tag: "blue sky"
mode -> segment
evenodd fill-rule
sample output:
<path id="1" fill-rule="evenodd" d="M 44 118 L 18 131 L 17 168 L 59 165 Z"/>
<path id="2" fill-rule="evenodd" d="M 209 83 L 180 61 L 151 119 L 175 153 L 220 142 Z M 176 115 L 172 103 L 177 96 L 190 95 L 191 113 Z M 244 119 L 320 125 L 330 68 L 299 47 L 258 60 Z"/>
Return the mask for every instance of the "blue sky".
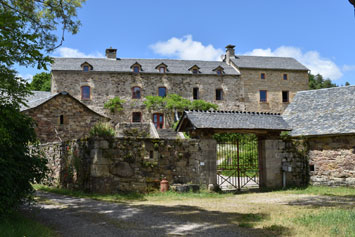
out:
<path id="1" fill-rule="evenodd" d="M 52 56 L 83 57 L 87 56 L 96 57 L 103 57 L 105 49 L 110 46 L 117 49 L 118 58 L 169 58 L 215 60 L 219 59 L 224 52 L 224 47 L 228 44 L 236 44 L 236 53 L 253 55 L 286 56 L 294 57 L 311 69 L 313 73 L 320 73 L 340 85 L 347 81 L 355 86 L 355 23 L 354 10 L 347 0 L 299 0 L 295 1 L 285 0 L 221 0 L 217 1 L 207 0 L 175 0 L 140 0 L 132 1 L 110 0 L 88 0 L 79 11 L 79 18 L 82 22 L 82 26 L 78 34 L 74 35 L 67 34 L 63 46 L 55 52 Z M 38 71 L 31 68 L 18 68 L 19 74 L 28 79 Z"/>

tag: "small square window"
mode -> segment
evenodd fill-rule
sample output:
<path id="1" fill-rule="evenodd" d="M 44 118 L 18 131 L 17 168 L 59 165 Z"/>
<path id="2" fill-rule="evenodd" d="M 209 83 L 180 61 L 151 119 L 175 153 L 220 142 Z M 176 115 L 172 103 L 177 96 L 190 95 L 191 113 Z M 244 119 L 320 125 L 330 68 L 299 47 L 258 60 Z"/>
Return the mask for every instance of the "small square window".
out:
<path id="1" fill-rule="evenodd" d="M 216 100 L 223 100 L 223 90 L 221 89 L 216 89 Z"/>
<path id="2" fill-rule="evenodd" d="M 136 122 L 137 123 L 141 122 L 141 112 L 133 112 L 132 115 L 132 122 Z"/>
<path id="3" fill-rule="evenodd" d="M 287 103 L 289 102 L 289 91 L 282 91 L 282 102 Z"/>
<path id="4" fill-rule="evenodd" d="M 267 102 L 267 91 L 265 90 L 260 90 L 259 94 L 260 92 L 260 102 Z"/>
<path id="5" fill-rule="evenodd" d="M 261 73 L 260 77 L 261 79 L 265 79 L 266 77 L 265 73 Z"/>
<path id="6" fill-rule="evenodd" d="M 91 92 L 90 90 L 90 86 L 82 86 L 81 89 L 81 99 L 84 100 L 90 100 L 90 96 Z"/>
<path id="7" fill-rule="evenodd" d="M 89 70 L 89 66 L 83 66 L 83 71 L 88 72 Z"/>
<path id="8" fill-rule="evenodd" d="M 164 87 L 159 87 L 158 90 L 158 96 L 162 97 L 166 97 L 167 92 L 166 94 L 166 88 Z"/>
<path id="9" fill-rule="evenodd" d="M 193 98 L 194 100 L 198 100 L 199 98 L 199 88 L 193 88 Z"/>
<path id="10" fill-rule="evenodd" d="M 288 74 L 283 74 L 283 80 L 288 80 Z"/>
<path id="11" fill-rule="evenodd" d="M 159 70 L 160 73 L 165 73 L 166 71 L 165 67 L 160 67 Z"/>
<path id="12" fill-rule="evenodd" d="M 134 73 L 139 73 L 139 66 L 134 66 L 133 69 Z"/>

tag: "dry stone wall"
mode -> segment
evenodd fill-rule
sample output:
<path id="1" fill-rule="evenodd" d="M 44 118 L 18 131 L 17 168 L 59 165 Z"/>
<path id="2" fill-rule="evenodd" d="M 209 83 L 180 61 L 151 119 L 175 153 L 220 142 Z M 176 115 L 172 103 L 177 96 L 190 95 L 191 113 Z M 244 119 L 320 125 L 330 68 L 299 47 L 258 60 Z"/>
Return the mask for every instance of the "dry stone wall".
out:
<path id="1" fill-rule="evenodd" d="M 132 191 L 146 192 L 155 189 L 159 187 L 159 183 L 162 178 L 167 178 L 170 184 L 183 183 L 191 183 L 206 187 L 211 183 L 215 185 L 216 173 L 215 169 L 216 149 L 216 141 L 207 139 L 203 140 L 188 139 L 190 140 L 183 140 L 175 139 L 169 140 L 142 138 L 117 138 L 110 140 L 97 139 L 87 140 L 79 140 L 75 142 L 63 143 L 62 149 L 59 172 L 56 169 L 56 177 L 60 185 L 69 188 L 76 188 L 87 191 L 105 193 L 125 192 Z M 46 150 L 54 151 L 49 144 Z M 53 157 L 53 153 L 49 152 L 50 157 Z"/>

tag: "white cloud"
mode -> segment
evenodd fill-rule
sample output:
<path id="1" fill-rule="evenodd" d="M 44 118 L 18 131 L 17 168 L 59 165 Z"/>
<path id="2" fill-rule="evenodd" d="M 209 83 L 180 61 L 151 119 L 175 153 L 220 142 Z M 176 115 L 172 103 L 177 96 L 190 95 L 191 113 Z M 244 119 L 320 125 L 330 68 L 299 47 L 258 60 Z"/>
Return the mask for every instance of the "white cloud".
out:
<path id="1" fill-rule="evenodd" d="M 343 69 L 344 72 L 349 71 L 355 71 L 355 65 L 344 65 L 342 69 Z"/>
<path id="2" fill-rule="evenodd" d="M 101 53 L 97 52 L 89 54 L 84 54 L 86 53 L 81 52 L 77 49 L 75 49 L 64 47 L 60 47 L 62 48 L 57 49 L 54 54 L 57 56 L 62 57 L 79 58 L 91 58 L 104 57 Z"/>
<path id="3" fill-rule="evenodd" d="M 24 75 L 20 74 L 17 74 L 17 77 L 20 77 L 28 81 L 29 82 L 31 82 L 33 78 L 33 75 L 31 74 L 22 74 Z"/>
<path id="4" fill-rule="evenodd" d="M 273 51 L 270 48 L 266 49 L 254 49 L 253 51 L 245 53 L 245 55 L 262 56 L 271 56 L 290 57 L 294 58 L 303 64 L 311 70 L 312 74 L 320 74 L 326 78 L 329 78 L 333 80 L 336 80 L 342 77 L 343 74 L 338 66 L 334 62 L 329 59 L 323 58 L 320 56 L 319 52 L 315 51 L 308 51 L 303 53 L 301 49 L 295 47 L 285 46 L 281 46 Z"/>
<path id="5" fill-rule="evenodd" d="M 190 60 L 216 60 L 221 61 L 221 55 L 224 53 L 222 49 L 218 49 L 214 48 L 212 44 L 205 46 L 201 42 L 192 40 L 192 35 L 187 35 L 180 38 L 174 37 L 166 41 L 161 41 L 149 46 L 157 54 L 165 56 L 175 57 L 179 59 Z"/>

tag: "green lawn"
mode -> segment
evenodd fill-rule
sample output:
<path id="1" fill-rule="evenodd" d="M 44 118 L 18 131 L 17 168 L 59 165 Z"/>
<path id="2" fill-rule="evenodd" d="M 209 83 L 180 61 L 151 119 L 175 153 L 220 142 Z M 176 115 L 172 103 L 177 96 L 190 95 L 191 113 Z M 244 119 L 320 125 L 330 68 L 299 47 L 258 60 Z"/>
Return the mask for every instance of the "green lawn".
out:
<path id="1" fill-rule="evenodd" d="M 16 212 L 14 212 L 7 217 L 1 220 L 0 225 L 0 236 L 13 237 L 48 237 L 57 236 L 52 230 L 45 226 L 26 217 L 20 213 Z"/>

